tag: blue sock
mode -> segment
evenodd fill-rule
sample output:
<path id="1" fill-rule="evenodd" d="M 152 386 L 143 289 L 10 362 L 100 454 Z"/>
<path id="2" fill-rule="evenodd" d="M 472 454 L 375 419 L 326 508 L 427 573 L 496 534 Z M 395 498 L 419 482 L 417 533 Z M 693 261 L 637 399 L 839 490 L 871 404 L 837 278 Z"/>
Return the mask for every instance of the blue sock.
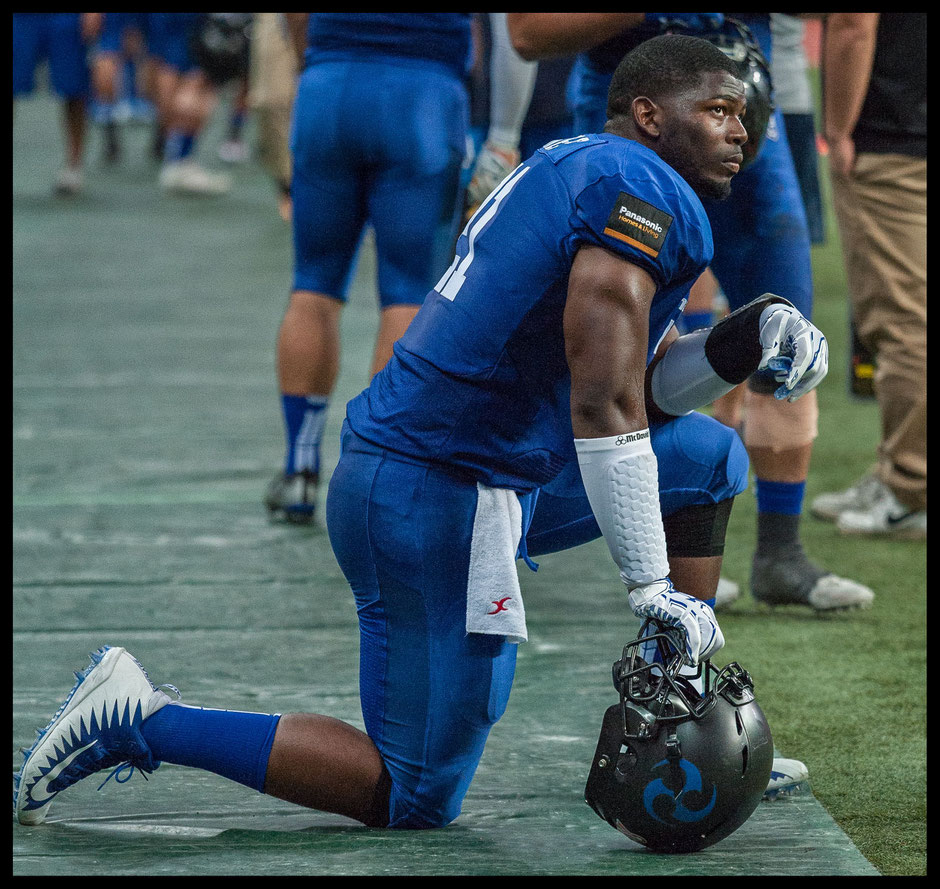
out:
<path id="1" fill-rule="evenodd" d="M 112 103 L 103 102 L 95 99 L 91 104 L 90 113 L 93 120 L 98 124 L 102 125 L 112 123 L 114 119 L 115 105 Z"/>
<path id="2" fill-rule="evenodd" d="M 713 316 L 711 310 L 702 312 L 687 312 L 681 315 L 677 323 L 679 329 L 680 335 L 691 332 L 698 329 L 712 326 L 712 322 Z"/>
<path id="3" fill-rule="evenodd" d="M 756 483 L 757 513 L 774 513 L 790 515 L 801 515 L 806 485 L 805 481 L 796 483 L 778 482 L 769 481 L 757 478 Z"/>
<path id="4" fill-rule="evenodd" d="M 320 468 L 320 449 L 329 403 L 328 397 L 315 395 L 297 395 L 281 394 L 287 446 L 285 461 L 285 474 L 292 474 L 306 470 L 313 473 L 318 473 Z"/>
<path id="5" fill-rule="evenodd" d="M 235 111 L 230 119 L 229 128 L 229 138 L 234 141 L 240 140 L 245 122 L 245 113 L 242 111 Z"/>
<path id="6" fill-rule="evenodd" d="M 198 708 L 173 702 L 165 706 L 142 723 L 141 730 L 155 760 L 202 769 L 263 792 L 268 760 L 280 714 L 271 715 L 256 713 Z"/>
<path id="7" fill-rule="evenodd" d="M 123 89 L 124 96 L 130 99 L 137 98 L 136 65 L 133 59 L 128 59 L 125 63 L 122 73 Z"/>
<path id="8" fill-rule="evenodd" d="M 174 162 L 183 160 L 191 154 L 193 150 L 195 142 L 194 135 L 177 130 L 171 130 L 166 137 L 164 153 L 164 157 L 167 162 Z"/>

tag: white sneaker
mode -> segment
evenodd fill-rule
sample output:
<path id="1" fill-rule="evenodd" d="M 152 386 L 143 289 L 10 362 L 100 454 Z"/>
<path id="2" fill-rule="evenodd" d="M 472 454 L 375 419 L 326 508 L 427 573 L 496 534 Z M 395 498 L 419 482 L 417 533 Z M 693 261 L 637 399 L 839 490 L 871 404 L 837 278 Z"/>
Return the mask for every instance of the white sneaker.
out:
<path id="1" fill-rule="evenodd" d="M 766 790 L 763 796 L 763 800 L 773 800 L 782 796 L 786 796 L 803 789 L 807 784 L 809 776 L 807 766 L 798 760 L 774 757 L 773 761 L 770 779 Z"/>
<path id="2" fill-rule="evenodd" d="M 844 491 L 825 493 L 819 495 L 812 500 L 810 507 L 811 514 L 818 518 L 831 521 L 836 521 L 842 513 L 851 510 L 864 510 L 872 506 L 886 489 L 884 485 L 874 472 L 867 474 L 854 485 Z"/>
<path id="3" fill-rule="evenodd" d="M 721 576 L 719 580 L 716 592 L 714 610 L 725 608 L 738 599 L 740 592 L 740 586 L 736 583 Z"/>
<path id="4" fill-rule="evenodd" d="M 866 509 L 848 510 L 840 514 L 836 524 L 839 532 L 848 535 L 880 536 L 901 539 L 926 540 L 927 531 L 926 510 L 915 511 L 911 510 L 899 501 L 891 490 L 885 487 L 878 499 Z"/>
<path id="5" fill-rule="evenodd" d="M 830 573 L 822 574 L 809 562 L 804 563 L 813 574 L 802 578 L 790 562 L 771 556 L 755 555 L 752 565 L 751 582 L 751 595 L 757 601 L 772 606 L 800 604 L 810 606 L 818 612 L 869 607 L 875 596 L 871 589 L 859 583 Z"/>
<path id="6" fill-rule="evenodd" d="M 170 697 L 154 687 L 140 664 L 124 649 L 105 646 L 92 654 L 90 667 L 76 675 L 77 682 L 49 724 L 40 732 L 32 748 L 26 752 L 22 768 L 14 778 L 14 814 L 19 824 L 36 825 L 45 821 L 51 801 L 63 790 L 90 774 L 125 764 L 150 773 L 160 765 L 153 757 L 140 731 L 140 725 L 144 720 L 170 702 Z"/>
<path id="7" fill-rule="evenodd" d="M 68 196 L 72 196 L 80 193 L 83 187 L 83 170 L 79 167 L 63 167 L 58 173 L 54 185 L 54 191 L 57 195 Z"/>
<path id="8" fill-rule="evenodd" d="M 852 580 L 833 574 L 823 575 L 815 584 L 808 595 L 808 603 L 817 611 L 826 611 L 870 607 L 874 598 L 874 593 L 870 588 Z"/>
<path id="9" fill-rule="evenodd" d="M 231 164 L 241 164 L 249 160 L 250 154 L 248 147 L 242 140 L 227 140 L 219 144 L 217 151 L 219 157 L 223 162 Z"/>
<path id="10" fill-rule="evenodd" d="M 207 196 L 224 194 L 231 190 L 232 180 L 230 176 L 224 173 L 211 172 L 193 161 L 188 160 L 165 164 L 160 173 L 160 185 L 166 191 L 186 194 Z"/>

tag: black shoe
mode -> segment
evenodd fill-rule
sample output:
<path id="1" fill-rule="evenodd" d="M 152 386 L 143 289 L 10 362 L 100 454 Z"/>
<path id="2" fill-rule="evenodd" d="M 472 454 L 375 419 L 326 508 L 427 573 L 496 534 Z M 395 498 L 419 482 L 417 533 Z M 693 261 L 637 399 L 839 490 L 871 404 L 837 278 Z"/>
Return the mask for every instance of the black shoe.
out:
<path id="1" fill-rule="evenodd" d="M 306 470 L 296 473 L 278 475 L 269 485 L 264 501 L 272 521 L 283 521 L 294 524 L 309 524 L 314 521 L 317 491 L 319 479 L 318 474 Z"/>
<path id="2" fill-rule="evenodd" d="M 165 130 L 159 126 L 155 126 L 150 146 L 150 152 L 152 160 L 158 163 L 162 163 L 164 156 L 166 137 Z"/>
<path id="3" fill-rule="evenodd" d="M 118 132 L 117 123 L 110 121 L 104 125 L 104 143 L 103 160 L 106 165 L 112 165 L 116 163 L 120 160 L 122 153 L 122 148 Z"/>

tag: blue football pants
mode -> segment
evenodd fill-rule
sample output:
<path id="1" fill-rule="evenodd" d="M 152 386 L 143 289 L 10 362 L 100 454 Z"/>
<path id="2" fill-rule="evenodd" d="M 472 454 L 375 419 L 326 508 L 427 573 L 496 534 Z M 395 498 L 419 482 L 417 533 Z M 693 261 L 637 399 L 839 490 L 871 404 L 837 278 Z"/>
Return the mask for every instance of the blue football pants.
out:
<path id="1" fill-rule="evenodd" d="M 342 456 L 330 482 L 326 516 L 332 547 L 355 596 L 360 626 L 360 695 L 366 730 L 380 751 L 392 780 L 389 827 L 426 828 L 443 826 L 456 818 L 482 754 L 489 732 L 507 707 L 515 669 L 516 647 L 502 637 L 466 633 L 467 581 L 477 494 L 476 485 L 437 467 L 378 449 L 360 439 L 345 427 Z M 661 499 L 665 515 L 687 505 L 725 501 L 747 487 L 747 455 L 736 433 L 707 416 L 694 413 L 651 430 L 660 469 Z M 531 555 L 565 549 L 601 536 L 583 489 L 575 462 L 549 486 L 521 497 L 528 534 L 519 549 Z"/>
<path id="2" fill-rule="evenodd" d="M 415 61 L 336 61 L 311 63 L 299 80 L 291 132 L 293 223 L 295 252 L 294 289 L 317 292 L 345 301 L 360 242 L 367 225 L 374 235 L 380 305 L 421 304 L 450 261 L 458 218 L 457 203 L 461 168 L 465 155 L 470 103 L 463 82 L 436 66 Z"/>

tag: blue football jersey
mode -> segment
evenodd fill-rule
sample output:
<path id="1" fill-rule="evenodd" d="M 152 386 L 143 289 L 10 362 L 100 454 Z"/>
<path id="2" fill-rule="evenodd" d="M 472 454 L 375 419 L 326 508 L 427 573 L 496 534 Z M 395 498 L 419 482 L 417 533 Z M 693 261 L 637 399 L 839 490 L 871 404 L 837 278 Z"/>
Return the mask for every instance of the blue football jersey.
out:
<path id="1" fill-rule="evenodd" d="M 308 25 L 308 49 L 304 60 L 309 64 L 313 61 L 357 58 L 395 60 L 401 58 L 440 64 L 462 77 L 468 73 L 472 58 L 471 13 L 385 13 L 371 12 L 367 13 L 310 13 Z"/>
<path id="2" fill-rule="evenodd" d="M 631 140 L 605 133 L 560 140 L 545 145 L 504 180 L 469 221 L 459 239 L 454 261 L 428 296 L 386 365 L 367 389 L 347 405 L 347 419 L 352 431 L 367 441 L 400 454 L 447 465 L 460 475 L 488 485 L 526 491 L 550 481 L 575 455 L 570 415 L 570 377 L 564 349 L 563 317 L 570 270 L 577 251 L 586 244 L 602 247 L 647 270 L 658 287 L 651 308 L 648 359 L 682 311 L 691 286 L 713 258 L 712 234 L 701 202 L 681 176 L 649 149 Z"/>

